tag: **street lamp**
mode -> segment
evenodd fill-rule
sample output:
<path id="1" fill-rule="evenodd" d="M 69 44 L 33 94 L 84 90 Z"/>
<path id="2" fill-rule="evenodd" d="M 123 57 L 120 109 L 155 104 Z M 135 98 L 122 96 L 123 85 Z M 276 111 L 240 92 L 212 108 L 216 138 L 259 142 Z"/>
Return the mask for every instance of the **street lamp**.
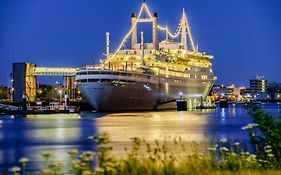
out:
<path id="1" fill-rule="evenodd" d="M 62 90 L 57 91 L 59 92 L 60 96 L 60 103 L 62 100 Z"/>

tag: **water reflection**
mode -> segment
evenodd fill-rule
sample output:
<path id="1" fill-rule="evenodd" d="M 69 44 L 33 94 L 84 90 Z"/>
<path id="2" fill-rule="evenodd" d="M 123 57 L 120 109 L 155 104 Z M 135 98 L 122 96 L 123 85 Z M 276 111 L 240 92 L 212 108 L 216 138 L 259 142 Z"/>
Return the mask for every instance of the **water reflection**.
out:
<path id="1" fill-rule="evenodd" d="M 248 134 L 240 129 L 241 127 L 252 122 L 252 118 L 247 115 L 247 111 L 242 107 L 236 106 L 235 108 L 191 111 L 185 112 L 169 111 L 116 113 L 112 114 L 108 113 L 81 113 L 80 115 L 74 114 L 52 115 L 30 115 L 23 117 L 0 116 L 0 172 L 5 168 L 18 165 L 18 159 L 24 156 L 29 157 L 31 166 L 34 170 L 42 166 L 43 158 L 41 154 L 44 150 L 49 150 L 56 153 L 56 160 L 68 162 L 68 157 L 67 152 L 75 147 L 81 151 L 85 150 L 89 150 L 93 148 L 93 143 L 87 138 L 98 133 L 105 132 L 109 133 L 112 143 L 117 151 L 122 149 L 131 143 L 130 137 L 137 137 L 144 138 L 148 141 L 161 140 L 167 140 L 173 137 L 180 136 L 186 142 L 207 142 L 219 140 L 221 138 L 226 138 L 241 141 L 248 141 Z M 280 110 L 280 106 L 265 108 L 276 115 Z"/>
<path id="2" fill-rule="evenodd" d="M 26 118 L 20 117 L 16 117 L 12 119 L 8 116 L 2 116 L 0 119 L 3 120 L 3 126 L 0 130 L 0 154 L 0 173 L 1 169 L 11 167 L 18 164 L 18 160 L 22 157 L 27 157 L 31 160 L 30 164 L 32 169 L 38 169 L 43 166 L 43 160 L 42 152 L 48 150 L 56 153 L 56 160 L 66 162 L 68 161 L 68 157 L 67 152 L 72 149 L 76 148 L 80 150 L 89 150 L 93 148 L 93 143 L 86 138 L 90 135 L 94 135 L 97 133 L 97 129 L 95 121 L 93 118 L 83 118 L 83 121 L 80 115 L 76 114 L 72 115 L 45 115 L 27 116 Z"/>
<path id="3" fill-rule="evenodd" d="M 199 116 L 197 112 L 171 112 L 168 111 L 164 112 L 148 112 L 144 114 L 142 113 L 130 113 L 130 116 L 124 117 L 123 113 L 111 115 L 107 115 L 104 117 L 97 120 L 99 132 L 108 132 L 113 142 L 130 142 L 130 138 L 137 137 L 144 138 L 149 141 L 160 140 L 165 140 L 165 138 L 172 137 L 180 136 L 188 141 L 205 141 L 206 137 L 204 133 L 204 126 L 207 122 L 206 117 Z"/>
<path id="4" fill-rule="evenodd" d="M 225 108 L 222 108 L 221 110 L 221 114 L 222 120 L 225 120 Z"/>

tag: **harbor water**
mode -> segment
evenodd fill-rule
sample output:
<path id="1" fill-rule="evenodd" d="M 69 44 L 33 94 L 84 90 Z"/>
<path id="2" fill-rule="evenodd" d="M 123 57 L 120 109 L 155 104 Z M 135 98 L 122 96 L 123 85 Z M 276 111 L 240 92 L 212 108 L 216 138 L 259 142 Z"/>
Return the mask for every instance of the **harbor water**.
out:
<path id="1" fill-rule="evenodd" d="M 137 137 L 144 138 L 149 141 L 160 140 L 164 140 L 170 137 L 180 136 L 186 142 L 213 142 L 223 138 L 237 141 L 248 142 L 248 133 L 240 128 L 252 122 L 252 117 L 247 114 L 247 110 L 242 106 L 231 106 L 226 109 L 183 111 L 179 112 L 174 110 L 166 111 L 131 112 L 113 113 L 106 113 L 86 112 L 79 114 L 63 114 L 41 115 L 14 116 L 8 115 L 0 115 L 0 172 L 6 171 L 13 166 L 19 165 L 18 160 L 23 157 L 28 157 L 30 161 L 28 168 L 34 170 L 44 167 L 44 159 L 41 152 L 47 151 L 51 151 L 55 153 L 57 161 L 68 162 L 68 152 L 72 149 L 77 149 L 80 151 L 93 150 L 94 144 L 88 137 L 99 133 L 108 132 L 112 145 L 117 147 L 117 151 L 131 144 L 130 137 Z M 275 104 L 266 104 L 260 106 L 272 114 L 276 116 L 281 112 L 281 105 Z"/>

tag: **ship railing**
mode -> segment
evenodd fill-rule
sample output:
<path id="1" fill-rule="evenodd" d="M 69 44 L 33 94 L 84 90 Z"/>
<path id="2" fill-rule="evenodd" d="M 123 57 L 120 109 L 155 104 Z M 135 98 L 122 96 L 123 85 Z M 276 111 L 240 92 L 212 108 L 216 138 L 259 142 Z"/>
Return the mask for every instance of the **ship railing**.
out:
<path id="1" fill-rule="evenodd" d="M 94 66 L 86 66 L 88 67 L 83 67 L 79 69 L 81 70 L 86 73 L 82 73 L 84 74 L 87 74 L 88 71 L 103 71 L 101 72 L 106 71 L 126 71 L 139 72 L 139 69 L 135 66 L 131 67 L 133 66 L 126 66 L 128 67 L 124 66 L 120 67 L 121 66 L 117 67 L 113 66 L 112 67 L 106 66 L 102 67 Z M 78 72 L 78 75 L 80 75 L 82 74 Z"/>

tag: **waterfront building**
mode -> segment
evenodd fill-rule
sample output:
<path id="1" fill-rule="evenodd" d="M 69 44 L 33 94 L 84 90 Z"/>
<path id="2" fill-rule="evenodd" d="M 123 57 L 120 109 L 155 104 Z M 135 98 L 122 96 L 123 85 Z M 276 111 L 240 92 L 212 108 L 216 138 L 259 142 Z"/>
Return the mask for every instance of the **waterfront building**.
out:
<path id="1" fill-rule="evenodd" d="M 281 83 L 271 82 L 273 83 L 269 83 L 268 89 L 268 93 L 272 101 L 281 101 Z"/>
<path id="2" fill-rule="evenodd" d="M 258 75 L 257 74 L 256 79 L 252 79 L 249 81 L 250 87 L 251 88 L 246 88 L 242 93 L 243 96 L 249 100 L 247 101 L 270 101 L 273 99 L 269 92 L 268 91 L 268 81 L 264 78 L 266 77 Z"/>
<path id="3" fill-rule="evenodd" d="M 23 96 L 26 96 L 27 100 L 30 101 L 35 101 L 36 95 L 36 80 L 35 76 L 31 75 L 33 74 L 33 68 L 37 65 L 30 63 L 13 63 L 13 70 L 11 82 L 12 84 L 12 97 L 14 102 L 21 102 L 23 98 Z"/>
<path id="4" fill-rule="evenodd" d="M 4 86 L 0 86 L 0 100 L 3 100 L 6 99 L 4 100 L 8 99 L 8 91 L 9 91 L 8 87 Z"/>
<path id="5" fill-rule="evenodd" d="M 36 100 L 37 86 L 37 77 L 40 76 L 61 76 L 65 78 L 66 93 L 71 97 L 75 97 L 75 88 L 74 77 L 78 69 L 76 68 L 51 67 L 37 67 L 36 64 L 30 63 L 13 63 L 13 72 L 11 76 L 11 89 L 12 101 L 17 102 L 23 101 L 22 100 L 24 94 L 26 96 L 26 100 L 30 102 L 34 102 Z"/>
<path id="6" fill-rule="evenodd" d="M 262 92 L 266 92 L 268 87 L 268 83 L 264 76 L 257 75 L 256 78 L 257 79 L 251 79 L 250 82 L 250 88 L 253 93 L 258 92 L 256 93 Z"/>
<path id="7" fill-rule="evenodd" d="M 211 91 L 212 100 L 215 101 L 216 101 L 222 98 L 225 98 L 231 101 L 235 101 L 236 100 L 236 96 L 237 90 L 234 85 L 227 86 L 221 85 L 214 85 Z"/>

